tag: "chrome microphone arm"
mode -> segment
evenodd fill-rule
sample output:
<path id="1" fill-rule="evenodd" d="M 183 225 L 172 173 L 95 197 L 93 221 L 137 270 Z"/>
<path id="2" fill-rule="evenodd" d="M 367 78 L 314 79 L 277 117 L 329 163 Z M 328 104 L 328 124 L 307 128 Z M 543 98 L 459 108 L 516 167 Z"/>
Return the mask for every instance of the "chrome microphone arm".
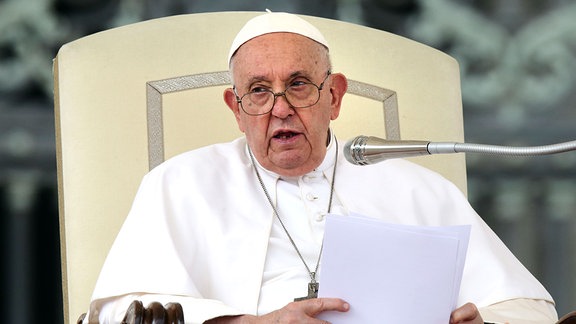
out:
<path id="1" fill-rule="evenodd" d="M 478 153 L 492 155 L 515 156 L 533 156 L 546 155 L 576 150 L 576 141 L 572 141 L 542 146 L 524 147 L 515 147 L 466 143 L 448 142 L 437 142 L 405 140 L 388 140 L 375 137 L 361 135 L 347 142 L 344 149 L 344 153 L 347 160 L 352 163 L 358 165 L 364 165 L 377 163 L 387 159 L 411 157 L 424 155 L 437 154 L 466 153 Z"/>
<path id="2" fill-rule="evenodd" d="M 454 143 L 430 142 L 428 145 L 428 151 L 432 154 L 455 153 L 479 153 L 493 155 L 516 156 L 536 156 L 553 154 L 576 150 L 576 140 L 560 143 L 547 145 L 526 147 L 516 147 L 466 143 Z"/>

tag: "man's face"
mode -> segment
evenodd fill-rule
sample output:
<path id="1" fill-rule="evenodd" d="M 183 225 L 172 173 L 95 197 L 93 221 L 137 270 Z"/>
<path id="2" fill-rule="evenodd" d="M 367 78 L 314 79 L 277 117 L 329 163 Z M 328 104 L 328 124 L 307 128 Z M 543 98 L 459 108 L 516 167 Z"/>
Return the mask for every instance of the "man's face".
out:
<path id="1" fill-rule="evenodd" d="M 346 89 L 346 78 L 339 73 L 327 77 L 318 103 L 308 108 L 293 108 L 287 102 L 285 97 L 278 97 L 271 112 L 265 115 L 255 116 L 248 115 L 240 108 L 232 89 L 227 89 L 224 95 L 225 101 L 234 113 L 241 131 L 245 133 L 248 144 L 259 163 L 267 169 L 284 176 L 298 176 L 310 172 L 320 164 L 325 157 L 329 123 L 338 116 L 342 96 Z M 241 97 L 255 88 L 268 89 L 275 93 L 283 92 L 288 86 L 298 81 L 309 82 L 320 85 L 327 75 L 329 68 L 329 61 L 325 49 L 319 44 L 303 36 L 290 33 L 273 33 L 256 37 L 240 47 L 233 59 L 232 72 L 237 94 Z"/>

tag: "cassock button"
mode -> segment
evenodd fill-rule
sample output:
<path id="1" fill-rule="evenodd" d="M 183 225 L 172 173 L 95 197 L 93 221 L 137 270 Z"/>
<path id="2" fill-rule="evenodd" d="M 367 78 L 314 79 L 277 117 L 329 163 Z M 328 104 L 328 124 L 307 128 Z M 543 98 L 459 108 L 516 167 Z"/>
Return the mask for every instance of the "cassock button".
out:
<path id="1" fill-rule="evenodd" d="M 316 181 L 316 179 L 319 177 L 315 174 L 308 174 L 303 176 L 302 179 L 304 182 L 305 183 L 310 183 Z"/>
<path id="2" fill-rule="evenodd" d="M 318 197 L 312 193 L 308 193 L 306 196 L 306 197 L 309 201 L 313 201 L 317 199 L 318 199 Z"/>

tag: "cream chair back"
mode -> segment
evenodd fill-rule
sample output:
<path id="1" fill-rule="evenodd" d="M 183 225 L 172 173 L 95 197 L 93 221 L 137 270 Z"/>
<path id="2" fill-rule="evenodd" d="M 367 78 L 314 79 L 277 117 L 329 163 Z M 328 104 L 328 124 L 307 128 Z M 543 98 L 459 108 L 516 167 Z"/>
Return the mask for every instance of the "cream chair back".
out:
<path id="1" fill-rule="evenodd" d="M 142 22 L 90 35 L 62 46 L 54 62 L 56 126 L 64 309 L 66 323 L 74 323 L 80 314 L 87 311 L 91 294 L 103 262 L 128 211 L 142 176 L 164 160 L 181 152 L 216 142 L 227 141 L 241 136 L 233 116 L 222 99 L 222 92 L 229 84 L 226 58 L 229 45 L 238 30 L 250 17 L 262 13 L 246 12 L 226 12 L 174 16 Z M 350 81 L 349 88 L 340 117 L 332 126 L 340 139 L 348 139 L 362 134 L 395 139 L 426 139 L 436 141 L 463 141 L 463 128 L 458 65 L 454 59 L 432 48 L 392 34 L 340 21 L 304 16 L 321 30 L 330 43 L 334 70 L 346 74 Z M 465 157 L 458 155 L 418 158 L 414 160 L 444 175 L 466 192 Z"/>

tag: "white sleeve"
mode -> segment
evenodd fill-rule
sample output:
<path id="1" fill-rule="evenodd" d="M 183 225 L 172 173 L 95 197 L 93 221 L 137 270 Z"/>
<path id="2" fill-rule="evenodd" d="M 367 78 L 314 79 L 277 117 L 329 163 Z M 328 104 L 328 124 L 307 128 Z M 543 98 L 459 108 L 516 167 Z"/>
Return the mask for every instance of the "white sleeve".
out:
<path id="1" fill-rule="evenodd" d="M 89 323 L 120 323 L 131 303 L 136 299 L 141 301 L 144 306 L 155 301 L 164 305 L 171 302 L 180 303 L 183 308 L 186 323 L 201 323 L 210 318 L 228 315 L 239 315 L 238 310 L 217 299 L 206 299 L 197 287 L 197 283 L 204 278 L 192 277 L 188 271 L 190 260 L 194 259 L 198 249 L 189 240 L 182 242 L 182 235 L 172 234 L 180 225 L 171 211 L 170 199 L 161 182 L 161 177 L 147 175 L 144 179 L 128 215 L 105 261 L 92 296 L 89 313 L 86 317 Z M 190 231 L 186 231 L 191 236 L 195 235 Z"/>
<path id="2" fill-rule="evenodd" d="M 529 299 L 523 298 L 518 298 L 505 301 L 490 305 L 485 307 L 479 308 L 481 314 L 484 321 L 488 323 L 525 324 L 552 324 L 557 322 L 558 318 L 557 313 L 554 306 L 551 302 L 544 300 Z"/>

